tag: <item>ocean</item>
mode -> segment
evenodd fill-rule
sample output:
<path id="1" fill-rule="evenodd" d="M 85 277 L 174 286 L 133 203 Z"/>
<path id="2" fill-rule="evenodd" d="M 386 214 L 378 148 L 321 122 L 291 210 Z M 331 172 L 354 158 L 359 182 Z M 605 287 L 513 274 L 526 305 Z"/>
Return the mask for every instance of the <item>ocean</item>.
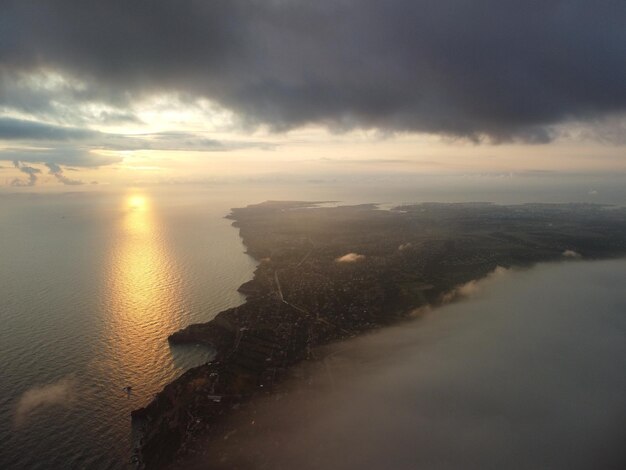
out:
<path id="1" fill-rule="evenodd" d="M 251 277 L 256 264 L 247 254 L 230 220 L 225 219 L 230 203 L 167 195 L 155 196 L 139 190 L 121 194 L 100 194 L 32 195 L 6 198 L 0 206 L 1 236 L 0 265 L 0 468 L 124 468 L 129 461 L 131 441 L 130 411 L 146 404 L 154 394 L 188 367 L 206 362 L 213 352 L 199 348 L 169 347 L 166 338 L 171 333 L 191 323 L 208 321 L 218 312 L 244 301 L 236 288 Z M 130 395 L 122 388 L 132 386 Z"/>

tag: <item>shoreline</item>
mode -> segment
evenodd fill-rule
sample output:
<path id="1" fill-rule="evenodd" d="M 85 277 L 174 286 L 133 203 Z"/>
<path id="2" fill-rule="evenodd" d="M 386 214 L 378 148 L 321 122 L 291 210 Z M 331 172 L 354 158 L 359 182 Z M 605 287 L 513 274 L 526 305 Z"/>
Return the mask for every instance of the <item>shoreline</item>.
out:
<path id="1" fill-rule="evenodd" d="M 238 229 L 247 253 L 259 262 L 252 279 L 238 287 L 247 299 L 243 304 L 221 312 L 209 322 L 191 325 L 170 335 L 168 341 L 173 344 L 206 344 L 216 349 L 214 361 L 189 370 L 168 385 L 145 407 L 132 412 L 133 427 L 141 437 L 133 459 L 140 468 L 167 468 L 180 458 L 195 453 L 194 445 L 232 433 L 226 418 L 243 403 L 260 394 L 269 394 L 287 375 L 292 366 L 305 360 L 315 360 L 320 346 L 340 341 L 409 318 L 410 312 L 422 307 L 437 308 L 446 295 L 461 285 L 483 278 L 499 266 L 523 266 L 562 258 L 562 251 L 536 252 L 536 247 L 514 262 L 497 263 L 492 259 L 484 260 L 459 274 L 454 270 L 437 270 L 439 264 L 453 258 L 455 240 L 438 227 L 420 234 L 419 240 L 406 241 L 412 227 L 405 228 L 405 233 L 394 233 L 398 227 L 403 228 L 408 217 L 420 217 L 425 205 L 402 212 L 378 211 L 371 205 L 319 208 L 303 202 L 269 202 L 232 210 L 228 217 Z M 341 264 L 336 257 L 356 244 L 325 240 L 337 231 L 337 227 L 344 228 L 350 239 L 366 238 L 360 245 L 363 261 Z M 427 275 L 415 275 L 409 290 L 397 289 L 398 279 L 386 279 L 389 269 L 402 281 L 407 260 Z M 462 206 L 461 211 L 479 211 L 479 219 L 494 206 Z M 459 206 L 439 205 L 433 210 L 440 219 L 450 209 L 457 210 Z M 360 226 L 372 226 L 378 229 L 380 238 L 363 233 Z M 335 301 L 338 286 L 347 285 L 348 295 Z M 380 242 L 397 248 L 380 257 Z M 430 255 L 437 264 L 422 263 Z M 414 262 L 408 256 L 419 250 Z M 620 217 L 618 227 L 624 226 L 624 221 Z M 566 210 L 556 205 L 549 209 Z"/>

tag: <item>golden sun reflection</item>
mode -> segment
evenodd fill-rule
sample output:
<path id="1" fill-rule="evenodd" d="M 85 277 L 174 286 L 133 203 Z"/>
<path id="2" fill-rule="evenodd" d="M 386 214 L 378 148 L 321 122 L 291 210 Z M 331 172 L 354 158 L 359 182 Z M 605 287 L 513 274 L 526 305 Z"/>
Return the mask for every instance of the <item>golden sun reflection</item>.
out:
<path id="1" fill-rule="evenodd" d="M 114 228 L 114 242 L 107 278 L 107 329 L 106 334 L 109 353 L 106 363 L 102 365 L 104 374 L 121 387 L 128 385 L 147 391 L 155 392 L 163 381 L 158 375 L 155 361 L 165 363 L 170 360 L 166 337 L 180 327 L 182 304 L 180 275 L 171 257 L 158 215 L 147 196 L 134 194 L 126 197 L 123 203 L 121 224 Z"/>
<path id="2" fill-rule="evenodd" d="M 150 240 L 150 233 L 155 234 L 155 229 L 153 215 L 150 209 L 147 198 L 141 195 L 131 195 L 126 200 L 126 207 L 130 210 L 126 211 L 124 221 L 125 237 L 128 242 L 132 237 L 143 236 L 145 242 Z M 135 249 L 129 251 L 129 255 L 136 255 L 138 250 L 141 253 L 140 246 L 136 246 Z"/>
<path id="3" fill-rule="evenodd" d="M 140 210 L 146 210 L 147 206 L 147 200 L 145 196 L 139 195 L 133 195 L 128 198 L 128 205 L 131 209 Z"/>

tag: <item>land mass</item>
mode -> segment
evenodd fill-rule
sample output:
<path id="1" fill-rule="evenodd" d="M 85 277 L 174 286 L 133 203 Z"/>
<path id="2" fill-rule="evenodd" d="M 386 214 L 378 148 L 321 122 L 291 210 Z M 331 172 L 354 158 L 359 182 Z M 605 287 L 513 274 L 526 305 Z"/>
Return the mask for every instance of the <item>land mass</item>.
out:
<path id="1" fill-rule="evenodd" d="M 258 394 L 269 394 L 285 377 L 290 368 L 301 361 L 319 359 L 321 346 L 406 319 L 423 307 L 440 305 L 463 292 L 457 287 L 481 278 L 500 267 L 524 267 L 540 262 L 580 258 L 599 259 L 626 255 L 626 208 L 585 204 L 532 204 L 508 206 L 480 203 L 406 205 L 383 211 L 372 205 L 322 207 L 312 202 L 268 202 L 232 210 L 230 216 L 251 256 L 260 261 L 252 280 L 239 287 L 246 298 L 245 304 L 223 311 L 208 323 L 191 325 L 169 336 L 171 344 L 191 343 L 208 345 L 217 351 L 214 361 L 189 370 L 162 390 L 147 407 L 132 412 L 133 426 L 139 436 L 134 458 L 140 468 L 173 468 L 200 451 L 208 454 L 202 468 L 230 468 L 220 455 L 211 453 L 210 441 L 223 439 L 235 431 L 227 417 Z"/>

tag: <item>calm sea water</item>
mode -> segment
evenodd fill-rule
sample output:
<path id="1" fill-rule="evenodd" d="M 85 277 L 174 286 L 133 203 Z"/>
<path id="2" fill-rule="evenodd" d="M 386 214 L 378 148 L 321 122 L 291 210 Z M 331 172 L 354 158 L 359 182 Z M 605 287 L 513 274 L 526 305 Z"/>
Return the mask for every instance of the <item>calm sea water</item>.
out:
<path id="1" fill-rule="evenodd" d="M 187 368 L 207 360 L 212 351 L 194 347 L 170 348 L 166 336 L 187 324 L 210 320 L 216 313 L 244 301 L 235 289 L 251 277 L 255 266 L 229 220 L 223 218 L 231 208 L 270 199 L 338 199 L 348 203 L 481 200 L 509 203 L 541 200 L 559 202 L 570 200 L 592 202 L 600 196 L 587 194 L 592 185 L 571 185 L 566 192 L 551 190 L 549 184 L 518 193 L 507 181 L 488 186 L 479 183 L 464 187 L 462 179 L 447 192 L 415 181 L 350 185 L 322 182 L 308 183 L 287 189 L 270 184 L 252 189 L 226 187 L 169 191 L 130 190 L 118 193 L 35 195 L 0 195 L 0 468 L 124 468 L 128 463 L 131 444 L 130 411 L 146 404 L 157 391 Z M 601 202 L 624 203 L 624 194 L 612 187 L 601 193 Z M 134 387 L 130 396 L 122 390 L 127 385 Z"/>
<path id="2" fill-rule="evenodd" d="M 223 218 L 230 206 L 226 201 L 212 201 L 168 195 L 160 197 L 141 192 L 115 195 L 20 196 L 3 200 L 0 209 L 1 242 L 0 257 L 0 468 L 121 468 L 128 462 L 130 443 L 130 411 L 147 403 L 153 394 L 188 367 L 206 361 L 212 352 L 195 348 L 169 348 L 166 338 L 170 333 L 190 323 L 210 320 L 217 312 L 243 301 L 236 288 L 251 277 L 256 263 L 244 253 L 244 247 L 230 221 Z M 128 385 L 134 388 L 129 396 L 121 389 Z"/>

